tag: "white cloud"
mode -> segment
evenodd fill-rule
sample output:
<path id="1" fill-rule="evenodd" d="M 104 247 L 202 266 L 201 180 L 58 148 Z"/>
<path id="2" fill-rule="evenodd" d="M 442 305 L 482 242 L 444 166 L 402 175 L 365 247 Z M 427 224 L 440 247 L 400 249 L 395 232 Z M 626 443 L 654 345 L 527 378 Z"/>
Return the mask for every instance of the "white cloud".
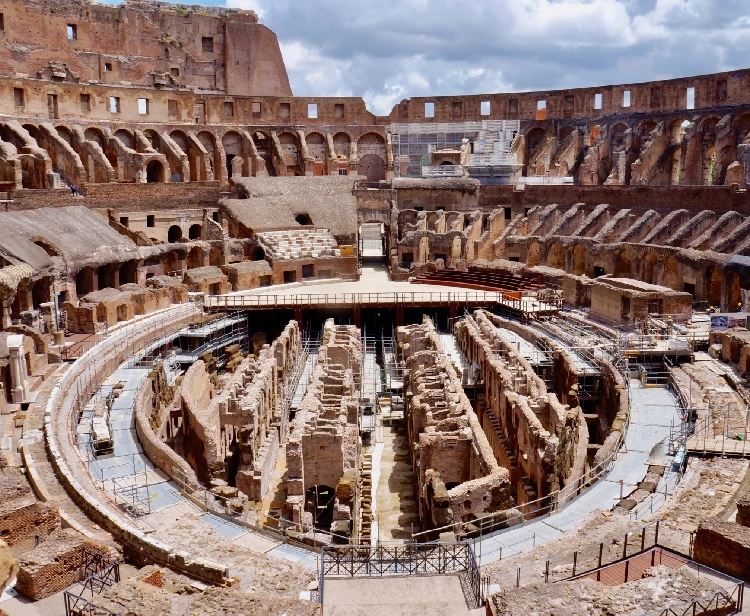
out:
<path id="1" fill-rule="evenodd" d="M 750 11 L 745 0 L 498 0 L 460 3 L 450 0 L 317 0 L 313 3 L 296 0 L 216 0 L 258 11 L 263 23 L 278 33 L 294 93 L 301 96 L 351 95 L 364 97 L 371 112 L 385 116 L 399 100 L 412 96 L 487 93 L 503 91 L 538 90 L 637 82 L 742 68 L 750 50 Z"/>

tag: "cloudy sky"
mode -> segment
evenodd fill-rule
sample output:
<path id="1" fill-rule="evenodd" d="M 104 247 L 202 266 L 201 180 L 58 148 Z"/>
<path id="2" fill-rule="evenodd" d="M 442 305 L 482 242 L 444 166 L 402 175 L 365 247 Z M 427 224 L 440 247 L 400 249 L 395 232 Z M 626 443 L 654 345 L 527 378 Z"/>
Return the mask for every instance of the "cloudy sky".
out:
<path id="1" fill-rule="evenodd" d="M 693 75 L 750 67 L 750 0 L 214 0 L 215 4 L 251 9 L 278 35 L 295 95 L 352 95 L 365 97 L 370 111 L 387 115 L 395 103 L 410 96 L 533 90 L 613 84 Z"/>

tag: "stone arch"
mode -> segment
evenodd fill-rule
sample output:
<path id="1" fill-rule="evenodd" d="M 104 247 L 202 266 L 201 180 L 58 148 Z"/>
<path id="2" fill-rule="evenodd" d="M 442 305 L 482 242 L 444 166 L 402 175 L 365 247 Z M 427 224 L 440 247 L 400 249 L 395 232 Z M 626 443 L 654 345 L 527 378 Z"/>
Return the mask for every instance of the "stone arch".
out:
<path id="1" fill-rule="evenodd" d="M 94 279 L 95 271 L 90 267 L 88 266 L 81 269 L 76 275 L 75 280 L 77 297 L 82 297 L 94 291 Z"/>
<path id="2" fill-rule="evenodd" d="M 138 260 L 129 260 L 121 265 L 119 269 L 119 277 L 120 285 L 133 283 L 137 283 L 137 278 Z"/>
<path id="3" fill-rule="evenodd" d="M 586 265 L 587 247 L 583 244 L 577 244 L 573 249 L 572 254 L 570 270 L 572 274 L 579 276 L 584 275 L 586 271 Z"/>
<path id="4" fill-rule="evenodd" d="M 243 154 L 243 143 L 242 136 L 237 131 L 227 131 L 222 137 L 222 142 L 225 158 L 224 164 L 226 165 L 227 175 L 230 179 L 233 175 L 233 160 L 239 156 L 242 161 L 241 171 L 243 176 L 249 176 L 248 170 L 246 169 L 245 158 Z"/>
<path id="5" fill-rule="evenodd" d="M 737 272 L 733 270 L 724 270 L 724 309 L 727 311 L 735 311 L 739 308 L 743 307 L 741 286 L 739 276 Z"/>
<path id="6" fill-rule="evenodd" d="M 155 159 L 151 159 L 146 166 L 146 179 L 147 183 L 166 183 L 166 171 L 162 161 Z"/>
<path id="7" fill-rule="evenodd" d="M 564 252 L 562 246 L 559 242 L 554 242 L 547 248 L 547 266 L 556 269 L 564 269 Z"/>
<path id="8" fill-rule="evenodd" d="M 209 131 L 203 131 L 199 132 L 196 136 L 198 140 L 207 152 L 207 160 L 214 179 L 218 179 L 216 172 L 221 166 L 220 156 L 216 146 L 216 138 L 214 134 Z"/>
<path id="9" fill-rule="evenodd" d="M 376 182 L 386 179 L 386 155 L 385 140 L 383 136 L 373 132 L 369 132 L 361 136 L 357 143 L 358 166 L 360 175 L 366 175 L 369 182 Z"/>
<path id="10" fill-rule="evenodd" d="M 191 181 L 197 181 L 201 178 L 199 153 L 196 147 L 191 143 L 187 134 L 181 130 L 175 130 L 170 133 L 170 137 L 179 147 L 188 159 Z"/>
<path id="11" fill-rule="evenodd" d="M 313 158 L 325 161 L 327 156 L 326 149 L 326 139 L 320 132 L 312 132 L 305 136 L 308 151 Z"/>
<path id="12" fill-rule="evenodd" d="M 195 246 L 190 249 L 187 255 L 186 265 L 188 269 L 195 269 L 203 266 L 203 251 L 199 246 Z"/>
<path id="13" fill-rule="evenodd" d="M 144 129 L 143 133 L 146 138 L 150 143 L 152 148 L 157 151 L 161 153 L 161 140 L 159 134 L 156 130 L 152 129 Z"/>
<path id="14" fill-rule="evenodd" d="M 615 257 L 615 271 L 614 273 L 615 277 L 633 278 L 633 263 L 630 257 L 629 251 L 626 249 L 618 252 Z"/>
<path id="15" fill-rule="evenodd" d="M 70 145 L 73 146 L 74 140 L 72 131 L 68 127 L 64 125 L 60 125 L 55 127 L 56 130 L 59 136 Z"/>
<path id="16" fill-rule="evenodd" d="M 533 127 L 525 134 L 525 148 L 526 146 L 523 175 L 528 175 L 535 170 L 529 168 L 528 166 L 535 152 L 543 140 L 546 132 L 544 128 L 540 127 Z"/>
<path id="17" fill-rule="evenodd" d="M 351 145 L 352 139 L 350 135 L 344 132 L 337 132 L 333 137 L 333 141 L 335 156 L 347 159 L 347 162 L 351 152 Z"/>
<path id="18" fill-rule="evenodd" d="M 657 255 L 652 252 L 647 252 L 643 260 L 643 269 L 641 279 L 650 284 L 655 284 L 655 274 L 657 267 L 658 259 Z"/>
<path id="19" fill-rule="evenodd" d="M 641 139 L 646 139 L 650 134 L 657 126 L 657 122 L 651 119 L 647 119 L 639 123 L 636 129 L 637 133 Z"/>
<path id="20" fill-rule="evenodd" d="M 259 156 L 263 159 L 268 176 L 276 176 L 277 172 L 273 162 L 271 142 L 269 135 L 262 131 L 254 131 L 251 136 Z"/>
<path id="21" fill-rule="evenodd" d="M 665 261 L 659 282 L 657 283 L 675 290 L 681 290 L 682 283 L 680 273 L 680 267 L 679 263 L 674 255 L 670 255 Z"/>
<path id="22" fill-rule="evenodd" d="M 135 149 L 135 140 L 133 135 L 130 131 L 123 129 L 118 129 L 114 134 L 114 138 L 118 139 L 125 147 L 131 149 Z"/>
<path id="23" fill-rule="evenodd" d="M 188 232 L 188 238 L 191 240 L 197 240 L 201 238 L 202 232 L 202 224 L 197 223 L 190 225 Z"/>
<path id="24" fill-rule="evenodd" d="M 298 137 L 294 134 L 288 131 L 285 131 L 278 135 L 279 142 L 281 147 L 281 151 L 280 153 L 287 168 L 287 170 L 298 170 L 299 153 L 298 150 Z"/>
<path id="25" fill-rule="evenodd" d="M 565 141 L 577 128 L 574 126 L 563 126 L 558 133 L 558 142 L 561 143 Z"/>
<path id="26" fill-rule="evenodd" d="M 358 167 L 360 175 L 365 175 L 368 182 L 373 183 L 385 180 L 386 176 L 385 162 L 382 157 L 374 154 L 367 154 L 359 159 Z"/>
<path id="27" fill-rule="evenodd" d="M 174 243 L 179 242 L 182 238 L 183 233 L 181 227 L 178 225 L 171 225 L 168 230 L 168 243 Z"/>
<path id="28" fill-rule="evenodd" d="M 716 183 L 716 166 L 717 162 L 716 143 L 716 126 L 720 120 L 716 117 L 710 117 L 703 120 L 700 127 L 701 141 L 701 173 L 703 185 L 712 185 Z"/>
<path id="29" fill-rule="evenodd" d="M 629 128 L 625 123 L 618 123 L 610 128 L 610 142 L 612 151 L 621 151 L 626 147 L 625 135 Z"/>
<path id="30" fill-rule="evenodd" d="M 750 113 L 745 113 L 738 116 L 734 121 L 733 125 L 735 137 L 735 145 L 743 143 L 750 133 Z"/>
<path id="31" fill-rule="evenodd" d="M 102 130 L 97 127 L 90 127 L 84 130 L 84 135 L 87 140 L 96 142 L 103 150 L 107 145 L 107 141 L 105 136 Z"/>
<path id="32" fill-rule="evenodd" d="M 163 255 L 162 261 L 164 274 L 168 274 L 182 270 L 179 255 L 175 249 Z M 169 228 L 171 232 L 175 226 Z M 181 236 L 181 229 L 177 226 Z"/>
<path id="33" fill-rule="evenodd" d="M 721 307 L 722 293 L 722 275 L 716 267 L 712 267 L 707 273 L 705 277 L 706 285 L 706 301 L 708 301 L 709 305 L 717 308 Z"/>

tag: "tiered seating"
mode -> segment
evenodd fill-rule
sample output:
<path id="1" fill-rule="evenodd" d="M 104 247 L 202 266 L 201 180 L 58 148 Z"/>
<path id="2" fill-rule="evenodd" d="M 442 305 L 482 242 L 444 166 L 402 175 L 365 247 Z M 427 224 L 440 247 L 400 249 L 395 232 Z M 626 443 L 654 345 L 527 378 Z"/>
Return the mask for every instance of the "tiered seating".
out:
<path id="1" fill-rule="evenodd" d="M 412 280 L 412 284 L 427 284 L 460 287 L 479 290 L 509 292 L 536 291 L 546 288 L 540 277 L 527 275 L 515 276 L 509 273 L 500 271 L 469 271 L 465 272 L 452 270 L 443 270 L 424 274 Z"/>
<path id="2" fill-rule="evenodd" d="M 258 233 L 257 238 L 269 257 L 275 260 L 290 260 L 316 258 L 326 256 L 340 256 L 340 251 L 333 235 L 326 229 L 301 229 L 299 230 L 267 231 Z"/>

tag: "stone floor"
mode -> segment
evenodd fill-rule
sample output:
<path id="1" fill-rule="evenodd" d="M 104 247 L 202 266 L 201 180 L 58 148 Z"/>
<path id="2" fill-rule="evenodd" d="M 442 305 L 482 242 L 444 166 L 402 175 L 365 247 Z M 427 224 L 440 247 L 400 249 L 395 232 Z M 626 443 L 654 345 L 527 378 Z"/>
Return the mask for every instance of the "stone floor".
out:
<path id="1" fill-rule="evenodd" d="M 325 579 L 324 594 L 323 616 L 455 616 L 484 613 L 484 608 L 470 610 L 467 606 L 458 575 L 436 575 L 432 576 L 419 576 Z"/>
<path id="2" fill-rule="evenodd" d="M 394 542 L 403 543 L 410 539 L 413 525 L 414 532 L 420 531 L 417 502 L 414 493 L 412 467 L 408 451 L 408 440 L 405 433 L 398 434 L 397 429 L 385 426 L 383 430 L 382 451 L 380 455 L 380 471 L 375 502 L 375 517 L 378 528 L 377 540 L 382 543 Z"/>

